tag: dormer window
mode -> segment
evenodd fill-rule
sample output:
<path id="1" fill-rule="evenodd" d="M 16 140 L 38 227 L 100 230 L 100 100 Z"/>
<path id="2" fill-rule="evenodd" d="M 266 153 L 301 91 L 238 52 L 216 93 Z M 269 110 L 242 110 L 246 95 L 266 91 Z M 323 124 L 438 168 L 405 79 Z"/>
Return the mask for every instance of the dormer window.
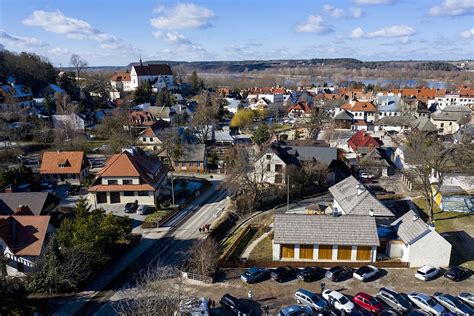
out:
<path id="1" fill-rule="evenodd" d="M 58 163 L 58 167 L 60 168 L 71 167 L 71 166 L 70 162 L 66 159 L 66 160 L 59 161 Z"/>

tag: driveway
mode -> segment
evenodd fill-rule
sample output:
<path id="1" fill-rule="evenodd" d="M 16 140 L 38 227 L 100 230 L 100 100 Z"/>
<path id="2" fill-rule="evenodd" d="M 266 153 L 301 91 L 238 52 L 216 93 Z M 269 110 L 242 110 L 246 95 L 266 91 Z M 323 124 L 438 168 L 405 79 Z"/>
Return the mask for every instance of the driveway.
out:
<path id="1" fill-rule="evenodd" d="M 141 215 L 135 212 L 136 213 L 125 213 L 125 204 L 98 204 L 97 206 L 98 208 L 102 208 L 107 212 L 105 213 L 110 213 L 114 215 L 123 217 L 127 216 L 133 220 L 133 233 L 142 233 L 141 225 L 146 217 L 148 215 Z"/>

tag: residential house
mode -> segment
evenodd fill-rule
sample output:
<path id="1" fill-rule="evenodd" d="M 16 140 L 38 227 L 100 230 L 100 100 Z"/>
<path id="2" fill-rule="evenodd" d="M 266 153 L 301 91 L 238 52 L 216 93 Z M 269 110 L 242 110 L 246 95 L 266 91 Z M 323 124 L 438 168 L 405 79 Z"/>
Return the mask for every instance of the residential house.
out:
<path id="1" fill-rule="evenodd" d="M 85 129 L 88 125 L 85 119 L 81 116 L 75 113 L 70 113 L 72 114 L 62 115 L 52 115 L 52 122 L 55 129 L 67 129 L 77 131 L 84 131 Z"/>
<path id="2" fill-rule="evenodd" d="M 402 170 L 409 169 L 415 166 L 416 162 L 415 158 L 416 154 L 413 149 L 409 146 L 405 144 L 402 144 L 396 148 L 391 159 L 394 166 L 398 169 Z"/>
<path id="3" fill-rule="evenodd" d="M 157 120 L 153 114 L 147 111 L 135 110 L 133 110 L 129 112 L 129 120 L 131 125 L 135 127 L 141 128 L 145 128 L 154 124 Z"/>
<path id="4" fill-rule="evenodd" d="M 420 267 L 424 265 L 431 265 L 441 267 L 448 267 L 450 262 L 451 252 L 452 247 L 450 243 L 435 231 L 435 227 L 427 224 L 413 211 L 410 211 L 405 214 L 393 222 L 390 226 L 395 233 L 397 237 L 387 243 L 387 247 L 386 252 L 390 258 L 394 259 L 398 258 L 403 262 L 409 263 L 410 267 Z"/>
<path id="5" fill-rule="evenodd" d="M 398 116 L 402 115 L 402 110 L 403 106 L 402 103 L 403 101 L 401 97 L 397 95 L 378 95 L 374 101 L 377 106 L 378 110 L 378 118 L 389 117 Z"/>
<path id="6" fill-rule="evenodd" d="M 145 150 L 158 151 L 161 149 L 162 139 L 163 135 L 161 135 L 162 131 L 170 126 L 169 122 L 160 119 L 155 122 L 140 133 L 137 139 L 137 144 L 138 142 L 139 147 Z"/>
<path id="7" fill-rule="evenodd" d="M 373 102 L 369 101 L 364 101 L 352 100 L 347 103 L 343 104 L 338 111 L 345 110 L 352 114 L 355 122 L 352 128 L 358 130 L 363 129 L 368 130 L 373 123 L 376 119 L 377 113 L 377 106 Z"/>
<path id="8" fill-rule="evenodd" d="M 431 115 L 431 120 L 433 124 L 437 127 L 440 135 L 454 134 L 462 127 L 466 125 L 470 122 L 471 118 L 472 112 L 469 108 L 460 106 L 450 106 L 435 112 Z"/>
<path id="9" fill-rule="evenodd" d="M 16 84 L 14 78 L 10 75 L 6 84 L 0 84 L 0 109 L 7 110 L 17 110 L 26 108 L 33 107 L 33 95 L 31 89 L 21 84 Z"/>
<path id="10" fill-rule="evenodd" d="M 138 86 L 148 82 L 152 86 L 155 91 L 165 88 L 170 89 L 175 88 L 174 77 L 170 66 L 166 64 L 144 64 L 140 58 L 139 64 L 133 65 L 130 73 L 131 81 L 131 87 L 135 90 Z"/>
<path id="11" fill-rule="evenodd" d="M 7 275 L 18 276 L 32 271 L 36 261 L 43 255 L 46 249 L 46 242 L 48 233 L 52 232 L 52 228 L 49 224 L 50 216 L 41 216 L 29 215 L 26 211 L 20 214 L 6 215 L 0 215 L 0 252 L 6 259 L 7 271 Z"/>
<path id="12" fill-rule="evenodd" d="M 207 156 L 206 145 L 202 144 L 186 144 L 182 146 L 182 152 L 179 157 L 172 160 L 172 165 L 175 171 L 182 172 L 205 173 L 207 170 Z"/>
<path id="13" fill-rule="evenodd" d="M 335 128 L 342 129 L 351 129 L 354 121 L 354 119 L 353 115 L 349 112 L 345 110 L 342 110 L 337 113 L 334 117 Z"/>
<path id="14" fill-rule="evenodd" d="M 113 90 L 122 91 L 126 91 L 126 92 L 135 90 L 134 89 L 134 88 L 131 81 L 131 76 L 129 72 L 115 72 L 110 79 L 110 83 L 111 87 Z"/>
<path id="15" fill-rule="evenodd" d="M 349 138 L 347 142 L 350 149 L 359 156 L 364 155 L 373 150 L 375 148 L 380 147 L 384 144 L 380 139 L 376 137 L 372 137 L 371 135 L 364 131 L 358 131 Z"/>
<path id="16" fill-rule="evenodd" d="M 420 116 L 415 119 L 416 120 L 411 121 L 410 125 L 412 130 L 415 130 L 429 134 L 430 133 L 436 133 L 438 132 L 438 128 L 433 123 L 430 119 L 425 116 Z"/>
<path id="17" fill-rule="evenodd" d="M 312 110 L 310 105 L 306 102 L 300 102 L 289 107 L 287 111 L 288 113 L 288 117 L 293 119 L 298 118 L 307 118 L 311 117 L 311 112 Z"/>
<path id="18" fill-rule="evenodd" d="M 381 147 L 377 147 L 365 155 L 358 161 L 358 165 L 360 169 L 371 174 L 375 175 L 375 177 L 386 177 L 392 172 L 390 163 L 386 160 L 386 150 Z"/>
<path id="19" fill-rule="evenodd" d="M 35 215 L 48 215 L 56 209 L 60 203 L 60 199 L 48 192 L 6 192 L 4 193 L 0 193 L 0 199 L 6 207 L 5 210 L 15 210 L 22 206 L 27 206 L 31 212 Z M 8 215 L 13 212 L 1 213 L 4 215 Z"/>
<path id="20" fill-rule="evenodd" d="M 52 99 L 54 100 L 54 99 L 57 94 L 61 96 L 64 96 L 66 93 L 66 91 L 60 87 L 55 84 L 50 83 L 41 91 L 41 95 L 45 96 L 44 97 L 48 96 Z"/>
<path id="21" fill-rule="evenodd" d="M 84 152 L 76 151 L 58 151 L 56 152 L 44 152 L 41 164 L 40 173 L 45 180 L 49 182 L 65 182 L 77 185 L 84 183 L 85 178 L 89 176 L 89 170 L 90 166 L 85 156 Z"/>
<path id="22" fill-rule="evenodd" d="M 401 132 L 407 132 L 411 130 L 412 123 L 417 119 L 411 115 L 401 115 L 399 116 L 384 116 L 379 119 L 375 122 L 375 131 L 391 131 L 400 133 Z"/>
<path id="23" fill-rule="evenodd" d="M 130 149 L 124 149 L 120 154 L 115 154 L 108 159 L 104 166 L 98 173 L 93 183 L 89 188 L 89 200 L 92 205 L 96 205 L 104 203 L 114 204 L 119 203 L 123 204 L 137 201 L 141 204 L 154 205 L 159 192 L 160 186 L 166 182 L 167 174 L 168 170 L 159 159 L 150 156 L 140 149 L 135 147 Z"/>
<path id="24" fill-rule="evenodd" d="M 176 111 L 172 107 L 158 106 L 149 106 L 148 111 L 158 119 L 160 119 L 166 121 L 172 124 L 176 115 Z"/>
<path id="25" fill-rule="evenodd" d="M 354 262 L 375 262 L 376 258 L 377 248 L 380 244 L 377 232 L 377 227 L 374 217 L 369 216 L 349 215 L 340 216 L 324 215 L 292 214 L 274 214 L 274 236 L 272 244 L 273 261 L 291 261 Z"/>

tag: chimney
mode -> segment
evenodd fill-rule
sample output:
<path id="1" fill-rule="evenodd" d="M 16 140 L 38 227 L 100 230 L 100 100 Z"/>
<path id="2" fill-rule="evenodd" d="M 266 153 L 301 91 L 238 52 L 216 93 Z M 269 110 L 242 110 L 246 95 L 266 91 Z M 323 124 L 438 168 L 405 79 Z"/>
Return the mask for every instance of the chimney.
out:
<path id="1" fill-rule="evenodd" d="M 375 210 L 371 209 L 369 211 L 369 216 L 374 217 L 374 211 Z"/>
<path id="2" fill-rule="evenodd" d="M 358 183 L 356 187 L 357 189 L 357 194 L 358 196 L 364 192 L 365 192 L 366 189 L 365 188 L 362 184 Z"/>
<path id="3" fill-rule="evenodd" d="M 415 214 L 414 216 L 413 214 L 413 221 L 417 221 L 419 218 L 419 216 Z"/>

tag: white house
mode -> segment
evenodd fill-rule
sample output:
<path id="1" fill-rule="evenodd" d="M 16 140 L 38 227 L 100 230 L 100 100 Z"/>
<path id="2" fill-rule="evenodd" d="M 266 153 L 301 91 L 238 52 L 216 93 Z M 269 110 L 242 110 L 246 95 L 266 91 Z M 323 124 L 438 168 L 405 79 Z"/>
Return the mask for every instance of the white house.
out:
<path id="1" fill-rule="evenodd" d="M 84 119 L 80 116 L 74 113 L 70 113 L 72 114 L 64 115 L 52 115 L 52 122 L 55 128 L 65 128 L 72 129 L 76 131 L 84 131 L 86 126 L 86 123 Z"/>
<path id="2" fill-rule="evenodd" d="M 166 87 L 166 88 L 171 89 L 175 87 L 174 78 L 172 71 L 170 66 L 166 64 L 144 64 L 140 58 L 140 63 L 137 65 L 133 65 L 130 73 L 131 81 L 131 87 L 135 90 L 138 86 L 147 82 L 152 86 L 154 90 L 159 90 Z"/>
<path id="3" fill-rule="evenodd" d="M 431 115 L 431 120 L 433 124 L 437 127 L 439 134 L 443 135 L 450 134 L 454 134 L 462 127 L 469 123 L 471 119 L 472 112 L 469 108 L 460 106 L 450 106 L 435 112 Z"/>
<path id="4" fill-rule="evenodd" d="M 430 265 L 442 267 L 449 267 L 451 252 L 452 245 L 435 231 L 434 227 L 427 224 L 413 211 L 409 211 L 404 215 L 393 222 L 390 226 L 399 237 L 388 242 L 386 251 L 390 258 L 398 258 L 403 262 L 409 263 L 410 267 L 420 267 L 424 265 Z"/>

